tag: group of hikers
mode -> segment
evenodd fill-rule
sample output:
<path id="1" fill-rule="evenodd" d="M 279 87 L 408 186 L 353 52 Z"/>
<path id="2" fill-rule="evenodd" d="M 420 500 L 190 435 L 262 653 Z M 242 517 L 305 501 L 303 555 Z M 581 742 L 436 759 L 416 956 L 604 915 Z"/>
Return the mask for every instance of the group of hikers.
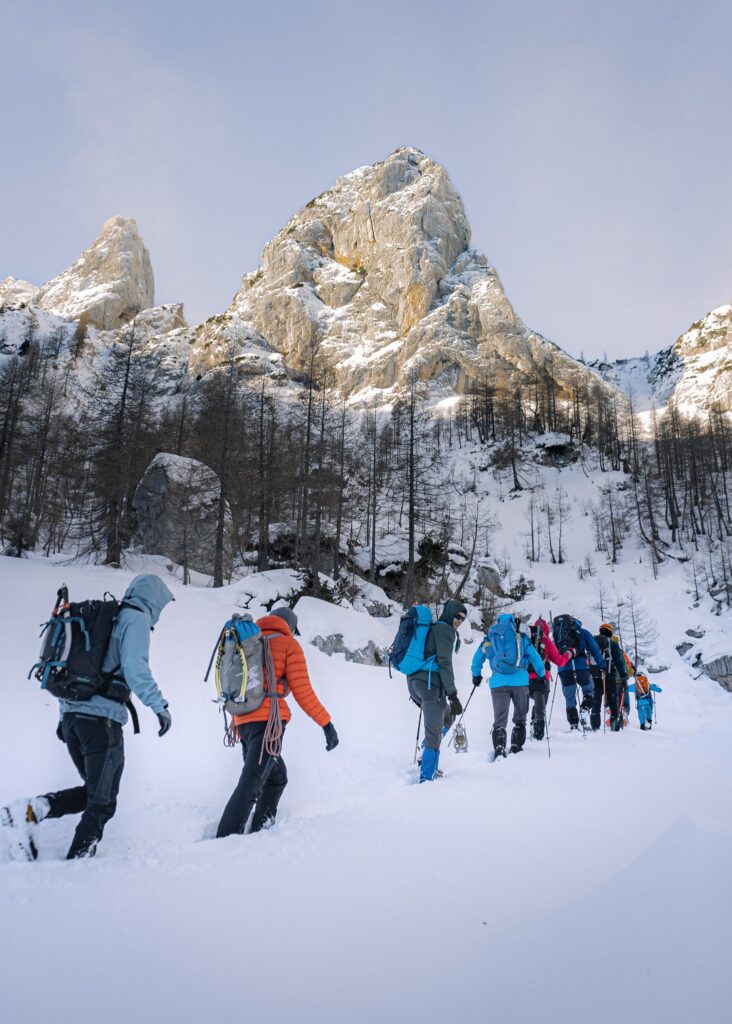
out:
<path id="1" fill-rule="evenodd" d="M 60 588 L 35 671 L 45 690 L 59 699 L 58 739 L 65 744 L 83 784 L 15 801 L 0 809 L 0 827 L 8 837 L 12 859 L 36 860 L 38 853 L 38 824 L 45 819 L 81 814 L 66 859 L 93 856 L 116 806 L 125 761 L 123 731 L 130 711 L 136 733 L 139 729 L 131 698 L 132 694 L 154 712 L 159 722 L 158 736 L 166 736 L 172 725 L 171 711 L 149 667 L 150 633 L 174 595 L 156 574 L 140 574 L 133 579 L 119 605 L 114 599 L 71 604 L 65 587 Z M 340 742 L 330 716 L 313 691 L 293 609 L 282 604 L 254 622 L 247 616 L 234 615 L 223 627 L 213 654 L 219 699 L 232 718 L 226 729 L 227 745 L 241 744 L 243 771 L 219 819 L 216 838 L 257 831 L 272 825 L 289 777 L 280 749 L 290 714 L 286 699 L 290 691 L 304 712 L 323 729 L 327 752 Z M 651 729 L 654 691 L 661 692 L 639 673 L 634 686 L 627 686 L 633 669 L 610 624 L 602 624 L 596 638 L 573 616 L 558 616 L 551 625 L 540 617 L 527 629 L 528 616 L 501 613 L 481 643 L 471 663 L 473 688 L 480 686 L 485 661 L 491 666 L 490 687 L 494 712 L 492 739 L 495 756 L 506 756 L 508 715 L 514 705 L 510 750 L 518 753 L 525 744 L 529 699 L 533 701 L 531 726 L 534 739 L 544 738 L 551 664 L 557 665 L 571 729 L 600 729 L 603 699 L 613 732 L 623 728 L 623 704 L 634 689 L 642 729 Z M 438 778 L 441 740 L 463 712 L 455 681 L 452 657 L 459 647 L 458 631 L 469 615 L 465 604 L 449 599 L 436 622 L 426 606 L 415 605 L 405 613 L 390 653 L 391 664 L 406 675 L 409 696 L 419 707 L 425 730 L 420 762 L 420 783 Z M 577 709 L 577 688 L 583 697 Z"/>
<path id="2" fill-rule="evenodd" d="M 613 624 L 603 622 L 595 636 L 576 617 L 564 614 L 554 618 L 551 624 L 540 616 L 529 626 L 530 614 L 500 613 L 481 642 L 471 662 L 472 684 L 475 689 L 481 684 L 484 665 L 488 661 L 491 671 L 489 683 L 494 715 L 492 733 L 493 759 L 522 751 L 526 740 L 529 703 L 533 704 L 530 723 L 533 739 L 543 740 L 547 727 L 547 705 L 550 694 L 551 664 L 557 667 L 570 730 L 597 731 L 603 726 L 603 703 L 607 711 L 604 726 L 617 733 L 627 724 L 631 693 L 635 694 L 641 730 L 652 729 L 654 697 L 662 689 L 637 670 L 619 643 Z M 406 675 L 410 698 L 419 706 L 425 729 L 419 756 L 420 783 L 438 778 L 441 740 L 462 717 L 463 708 L 458 695 L 453 666 L 453 654 L 459 647 L 458 631 L 469 615 L 465 604 L 448 599 L 437 621 L 432 623 L 428 607 L 416 605 L 404 614 L 391 654 L 391 663 Z M 511 706 L 513 727 L 508 745 L 507 728 Z"/>

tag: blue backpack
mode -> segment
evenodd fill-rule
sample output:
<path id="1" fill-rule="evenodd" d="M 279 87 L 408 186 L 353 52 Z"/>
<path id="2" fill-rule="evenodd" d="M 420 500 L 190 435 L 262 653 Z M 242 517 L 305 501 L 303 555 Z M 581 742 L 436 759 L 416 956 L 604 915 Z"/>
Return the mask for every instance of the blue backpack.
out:
<path id="1" fill-rule="evenodd" d="M 498 621 L 489 628 L 488 636 L 493 652 L 490 658 L 492 670 L 504 674 L 513 674 L 523 667 L 522 662 L 521 641 L 512 616 L 507 615 L 500 617 Z"/>
<path id="2" fill-rule="evenodd" d="M 389 652 L 389 670 L 392 665 L 400 672 L 408 676 L 423 670 L 430 672 L 436 665 L 436 656 L 425 657 L 425 645 L 428 632 L 432 624 L 432 614 L 428 606 L 416 605 L 406 611 L 401 618 L 398 631 Z"/>

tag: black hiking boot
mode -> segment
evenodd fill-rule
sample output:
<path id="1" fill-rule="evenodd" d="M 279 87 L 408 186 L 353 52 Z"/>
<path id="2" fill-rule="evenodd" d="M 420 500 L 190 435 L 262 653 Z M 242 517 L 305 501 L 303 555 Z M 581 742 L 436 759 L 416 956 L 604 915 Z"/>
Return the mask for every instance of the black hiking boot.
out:
<path id="1" fill-rule="evenodd" d="M 523 748 L 526 737 L 526 729 L 525 725 L 514 725 L 511 736 L 511 753 L 519 753 Z"/>
<path id="2" fill-rule="evenodd" d="M 506 742 L 507 732 L 505 728 L 494 727 L 492 731 L 492 739 L 495 758 L 506 756 Z"/>
<path id="3" fill-rule="evenodd" d="M 567 708 L 566 712 L 568 721 L 572 730 L 579 730 L 579 713 L 576 706 L 572 706 Z"/>
<path id="4" fill-rule="evenodd" d="M 534 739 L 539 741 L 544 738 L 545 726 L 545 720 L 543 716 L 537 716 L 532 719 L 532 734 Z"/>

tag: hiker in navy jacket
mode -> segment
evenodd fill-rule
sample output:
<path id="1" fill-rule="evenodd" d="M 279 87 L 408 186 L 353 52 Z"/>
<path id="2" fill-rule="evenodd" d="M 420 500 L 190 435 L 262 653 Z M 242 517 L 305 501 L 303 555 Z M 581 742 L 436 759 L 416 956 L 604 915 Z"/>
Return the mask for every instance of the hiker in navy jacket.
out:
<path id="1" fill-rule="evenodd" d="M 591 669 L 595 690 L 590 718 L 593 731 L 599 730 L 602 722 L 602 709 L 603 695 L 607 707 L 610 711 L 610 731 L 618 731 L 622 728 L 623 718 L 620 708 L 625 688 L 627 687 L 628 671 L 624 655 L 611 624 L 602 623 L 595 639 L 608 664 L 607 673 L 594 665 Z"/>
<path id="2" fill-rule="evenodd" d="M 594 685 L 587 658 L 588 651 L 595 664 L 605 673 L 608 669 L 606 661 L 593 635 L 583 627 L 581 621 L 574 618 L 575 634 L 572 644 L 577 655 L 565 666 L 558 671 L 566 704 L 567 719 L 572 729 L 579 729 L 579 712 L 577 706 L 577 686 L 582 690 L 583 698 L 580 707 L 581 712 L 589 712 L 593 705 L 594 693 Z M 561 649 L 560 639 L 555 632 L 554 639 Z"/>
<path id="3" fill-rule="evenodd" d="M 528 635 L 521 631 L 522 623 L 518 615 L 503 613 L 489 630 L 472 659 L 471 666 L 473 686 L 479 686 L 482 679 L 481 672 L 486 659 L 490 661 L 492 673 L 489 682 L 494 712 L 492 739 L 495 756 L 506 756 L 506 729 L 511 702 L 514 707 L 511 752 L 516 753 L 522 750 L 526 735 L 526 721 L 529 704 L 529 666 L 538 675 L 543 675 L 545 668 L 542 658 L 532 644 Z M 501 649 L 502 644 L 512 646 L 511 665 Z"/>

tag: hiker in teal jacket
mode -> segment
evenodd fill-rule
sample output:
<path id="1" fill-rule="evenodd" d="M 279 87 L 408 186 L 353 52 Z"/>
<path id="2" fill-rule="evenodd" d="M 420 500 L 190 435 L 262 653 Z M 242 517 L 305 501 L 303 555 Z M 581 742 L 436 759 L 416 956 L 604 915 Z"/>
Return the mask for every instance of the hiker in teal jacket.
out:
<path id="1" fill-rule="evenodd" d="M 453 652 L 459 648 L 458 629 L 467 616 L 466 606 L 458 601 L 448 599 L 438 620 L 430 626 L 425 643 L 425 659 L 435 658 L 434 666 L 429 670 L 421 670 L 407 677 L 409 693 L 412 700 L 422 709 L 425 735 L 420 772 L 420 782 L 429 781 L 437 777 L 440 745 L 442 737 L 454 718 L 462 714 L 462 706 L 458 698 L 452 663 Z"/>
<path id="2" fill-rule="evenodd" d="M 628 691 L 634 693 L 636 698 L 636 704 L 641 730 L 646 731 L 652 729 L 652 725 L 655 701 L 652 693 L 663 693 L 661 687 L 654 683 L 650 683 L 647 676 L 637 672 L 635 683 L 628 686 Z"/>
<path id="3" fill-rule="evenodd" d="M 488 659 L 491 665 L 490 687 L 494 713 L 494 723 L 492 737 L 495 756 L 506 756 L 507 721 L 511 702 L 514 706 L 511 753 L 522 751 L 526 736 L 526 721 L 529 704 L 529 665 L 533 668 L 537 676 L 543 676 L 545 667 L 541 657 L 522 628 L 523 624 L 519 616 L 503 612 L 490 629 L 472 659 L 471 668 L 474 686 L 481 685 L 483 664 Z"/>

